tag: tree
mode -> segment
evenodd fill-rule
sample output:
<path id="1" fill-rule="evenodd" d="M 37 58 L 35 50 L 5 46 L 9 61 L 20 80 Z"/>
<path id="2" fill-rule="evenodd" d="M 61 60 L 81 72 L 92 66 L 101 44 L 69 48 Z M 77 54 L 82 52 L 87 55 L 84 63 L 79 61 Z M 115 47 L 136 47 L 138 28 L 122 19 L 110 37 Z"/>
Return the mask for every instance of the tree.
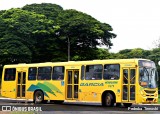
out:
<path id="1" fill-rule="evenodd" d="M 97 48 L 97 52 L 96 56 L 97 54 L 97 59 L 110 59 L 111 58 L 111 54 L 109 53 L 108 49 L 99 48 L 98 50 Z"/>
<path id="2" fill-rule="evenodd" d="M 32 53 L 31 53 L 30 49 L 21 42 L 19 41 L 22 40 L 18 37 L 17 36 L 8 34 L 9 35 L 4 35 L 4 37 L 2 38 L 0 38 L 0 59 L 1 57 L 0 62 L 2 64 L 9 64 L 27 62 L 25 63 L 31 62 Z"/>
<path id="3" fill-rule="evenodd" d="M 2 27 L 0 27 L 0 31 L 2 31 L 1 35 L 0 33 L 0 38 L 3 38 L 4 35 L 10 34 L 18 37 L 20 42 L 27 47 L 31 51 L 32 55 L 32 62 L 41 62 L 48 61 L 53 57 L 48 57 L 50 56 L 50 52 L 46 51 L 46 47 L 45 49 L 46 44 L 46 42 L 45 44 L 46 39 L 52 37 L 54 40 L 55 31 L 60 27 L 55 26 L 53 29 L 54 21 L 47 19 L 46 16 L 39 14 L 37 14 L 33 12 L 29 12 L 24 10 L 18 9 L 14 8 L 16 9 L 12 9 L 5 11 L 0 17 L 0 21 L 1 19 L 0 25 L 5 25 Z M 53 45 L 53 42 L 51 42 L 51 43 L 47 45 Z M 10 36 L 10 40 L 12 40 L 11 38 Z"/>
<path id="4" fill-rule="evenodd" d="M 48 46 L 54 57 L 51 61 L 56 61 L 61 59 L 61 61 L 67 61 L 68 46 L 70 46 L 70 50 L 71 60 L 73 60 L 79 58 L 79 60 L 83 60 L 96 59 L 97 57 L 95 54 L 97 50 L 97 46 L 104 45 L 108 48 L 111 48 L 112 44 L 111 39 L 116 37 L 116 35 L 112 33 L 111 34 L 112 28 L 109 24 L 103 23 L 100 22 L 89 15 L 86 14 L 75 10 L 65 10 L 60 6 L 53 4 L 44 3 L 42 4 L 37 4 L 27 5 L 22 8 L 24 10 L 30 11 L 45 15 L 48 19 L 51 19 L 55 21 L 55 24 L 52 26 L 60 26 L 60 29 L 56 31 L 56 36 L 54 36 L 54 42 L 55 46 Z"/>
<path id="5" fill-rule="evenodd" d="M 126 49 L 119 51 L 118 55 L 117 53 L 117 58 L 123 59 L 132 58 L 146 58 L 147 56 L 145 55 L 150 53 L 146 50 L 140 48 L 136 48 L 134 49 Z"/>
<path id="6" fill-rule="evenodd" d="M 67 10 L 60 12 L 60 13 L 56 20 L 57 25 L 61 26 L 60 27 L 59 34 L 59 38 L 61 41 L 62 44 L 64 44 L 60 46 L 60 49 L 64 49 L 65 52 L 67 52 L 68 39 L 70 44 L 71 50 L 71 57 L 73 57 L 77 55 L 77 54 L 81 57 L 80 61 L 81 60 L 95 59 L 96 56 L 95 55 L 97 47 L 97 46 L 102 45 L 104 45 L 108 47 L 109 49 L 113 44 L 111 43 L 111 39 L 116 37 L 116 35 L 110 32 L 112 29 L 110 25 L 109 24 L 101 23 L 92 17 L 84 13 L 76 11 L 77 10 Z"/>
<path id="7" fill-rule="evenodd" d="M 47 3 L 44 3 L 40 4 L 34 4 L 26 5 L 21 9 L 26 10 L 30 12 L 36 12 L 37 14 L 41 14 L 46 16 L 48 19 L 55 20 L 58 16 L 58 15 L 62 10 L 63 12 L 63 8 L 60 6 L 55 4 Z"/>

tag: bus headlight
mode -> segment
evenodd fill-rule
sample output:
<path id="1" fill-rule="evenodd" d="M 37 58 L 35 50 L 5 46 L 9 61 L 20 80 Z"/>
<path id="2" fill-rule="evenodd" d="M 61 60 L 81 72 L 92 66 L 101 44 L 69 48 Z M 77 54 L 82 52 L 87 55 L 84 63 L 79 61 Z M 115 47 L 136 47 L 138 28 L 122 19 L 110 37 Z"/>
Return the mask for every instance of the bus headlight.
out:
<path id="1" fill-rule="evenodd" d="M 155 94 L 155 98 L 156 97 L 159 95 Z"/>

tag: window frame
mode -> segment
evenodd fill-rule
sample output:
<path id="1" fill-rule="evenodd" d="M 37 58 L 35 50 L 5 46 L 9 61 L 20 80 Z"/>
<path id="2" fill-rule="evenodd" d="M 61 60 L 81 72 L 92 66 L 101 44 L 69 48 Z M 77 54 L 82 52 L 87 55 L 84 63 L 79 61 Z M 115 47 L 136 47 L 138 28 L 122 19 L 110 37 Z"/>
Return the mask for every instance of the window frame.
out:
<path id="1" fill-rule="evenodd" d="M 5 68 L 4 72 L 4 76 L 3 80 L 5 81 L 15 81 L 16 77 L 16 68 L 9 68 Z M 12 70 L 11 69 L 15 70 L 11 72 L 13 73 L 11 73 L 7 74 L 6 71 L 7 73 L 6 69 L 7 71 L 8 69 Z M 5 75 L 9 75 L 9 77 L 13 77 L 13 79 L 8 78 L 8 80 L 6 78 L 7 76 Z M 12 75 L 11 76 L 11 74 L 12 74 Z"/>
<path id="2" fill-rule="evenodd" d="M 119 63 L 115 63 L 113 64 L 104 64 L 103 69 L 103 80 L 119 80 L 120 79 L 120 73 L 121 68 Z M 105 76 L 104 77 L 105 73 L 105 65 L 118 65 L 119 66 L 119 70 L 118 74 L 119 76 L 117 76 L 118 78 L 117 79 L 115 78 L 116 79 L 110 78 L 104 78 Z M 112 73 L 114 74 L 113 71 Z M 113 69 L 112 68 L 112 70 L 113 70 Z M 115 70 L 115 69 L 114 68 L 114 70 Z"/>
<path id="3" fill-rule="evenodd" d="M 52 74 L 52 66 L 40 66 L 40 67 L 38 67 L 38 69 L 37 69 L 37 79 L 38 81 L 43 81 L 46 80 L 48 81 L 51 80 L 51 74 Z M 40 74 L 39 74 L 39 70 L 40 68 L 51 68 L 50 70 L 50 73 L 46 72 L 46 69 L 43 72 L 41 69 L 40 71 L 42 71 L 42 72 L 40 72 Z M 48 75 L 49 76 L 48 74 L 50 74 L 50 77 L 45 76 Z M 41 75 L 40 75 L 41 74 Z"/>
<path id="4" fill-rule="evenodd" d="M 38 73 L 38 68 L 36 67 L 29 67 L 28 70 L 28 81 L 33 81 L 37 80 L 37 73 L 38 75 L 37 71 Z M 34 77 L 35 77 L 35 79 L 31 79 L 33 80 L 29 79 L 30 75 L 29 77 L 30 73 L 30 68 L 36 68 L 36 73 Z"/>
<path id="5" fill-rule="evenodd" d="M 52 68 L 51 79 L 55 81 L 64 80 L 65 76 L 65 66 L 53 66 Z M 55 67 L 61 67 L 62 68 L 62 72 L 58 73 L 55 73 L 54 71 Z M 60 76 L 60 77 L 59 78 L 59 76 Z M 61 78 L 61 76 L 62 76 L 62 77 Z"/>
<path id="6" fill-rule="evenodd" d="M 85 74 L 84 72 L 85 76 L 84 79 L 86 80 L 103 80 L 103 64 L 89 64 L 85 66 Z M 86 76 L 87 78 L 86 74 L 87 72 L 86 73 L 87 69 L 87 66 L 93 66 L 93 69 L 93 70 L 97 70 L 98 69 L 94 69 L 95 66 L 101 66 L 102 67 L 101 71 L 101 75 L 99 79 L 96 77 L 95 78 L 95 73 L 97 75 L 98 72 L 92 71 L 94 72 L 91 72 L 91 76 L 88 76 L 89 77 L 91 77 L 87 79 Z M 97 78 L 98 79 L 96 79 L 96 78 Z"/>

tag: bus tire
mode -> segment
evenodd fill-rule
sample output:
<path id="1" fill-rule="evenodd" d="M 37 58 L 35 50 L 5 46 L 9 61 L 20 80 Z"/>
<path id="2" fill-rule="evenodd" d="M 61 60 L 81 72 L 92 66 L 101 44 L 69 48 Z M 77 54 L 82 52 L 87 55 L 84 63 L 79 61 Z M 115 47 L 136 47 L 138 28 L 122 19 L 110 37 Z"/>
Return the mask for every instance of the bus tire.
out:
<path id="1" fill-rule="evenodd" d="M 44 95 L 42 91 L 36 91 L 34 94 L 34 102 L 35 104 L 39 104 L 44 102 Z"/>
<path id="2" fill-rule="evenodd" d="M 105 106 L 109 107 L 113 107 L 114 105 L 114 99 L 112 94 L 110 93 L 106 93 L 105 97 L 104 97 L 102 105 Z"/>
<path id="3" fill-rule="evenodd" d="M 127 108 L 132 106 L 132 103 L 123 103 L 124 107 L 126 107 Z"/>

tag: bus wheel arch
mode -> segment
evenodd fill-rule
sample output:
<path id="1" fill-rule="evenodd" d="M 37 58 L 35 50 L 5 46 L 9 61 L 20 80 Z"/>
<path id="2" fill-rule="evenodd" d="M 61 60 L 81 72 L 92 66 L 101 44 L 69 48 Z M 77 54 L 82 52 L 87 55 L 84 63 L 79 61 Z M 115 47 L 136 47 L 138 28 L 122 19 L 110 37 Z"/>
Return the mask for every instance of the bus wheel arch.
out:
<path id="1" fill-rule="evenodd" d="M 114 92 L 110 90 L 107 90 L 103 92 L 101 98 L 102 96 L 101 100 L 102 106 L 105 106 L 110 107 L 114 106 L 114 104 L 116 101 L 116 96 Z"/>
<path id="2" fill-rule="evenodd" d="M 44 102 L 44 94 L 42 90 L 40 89 L 38 89 L 34 91 L 33 97 L 33 101 L 35 104 L 39 104 Z"/>

